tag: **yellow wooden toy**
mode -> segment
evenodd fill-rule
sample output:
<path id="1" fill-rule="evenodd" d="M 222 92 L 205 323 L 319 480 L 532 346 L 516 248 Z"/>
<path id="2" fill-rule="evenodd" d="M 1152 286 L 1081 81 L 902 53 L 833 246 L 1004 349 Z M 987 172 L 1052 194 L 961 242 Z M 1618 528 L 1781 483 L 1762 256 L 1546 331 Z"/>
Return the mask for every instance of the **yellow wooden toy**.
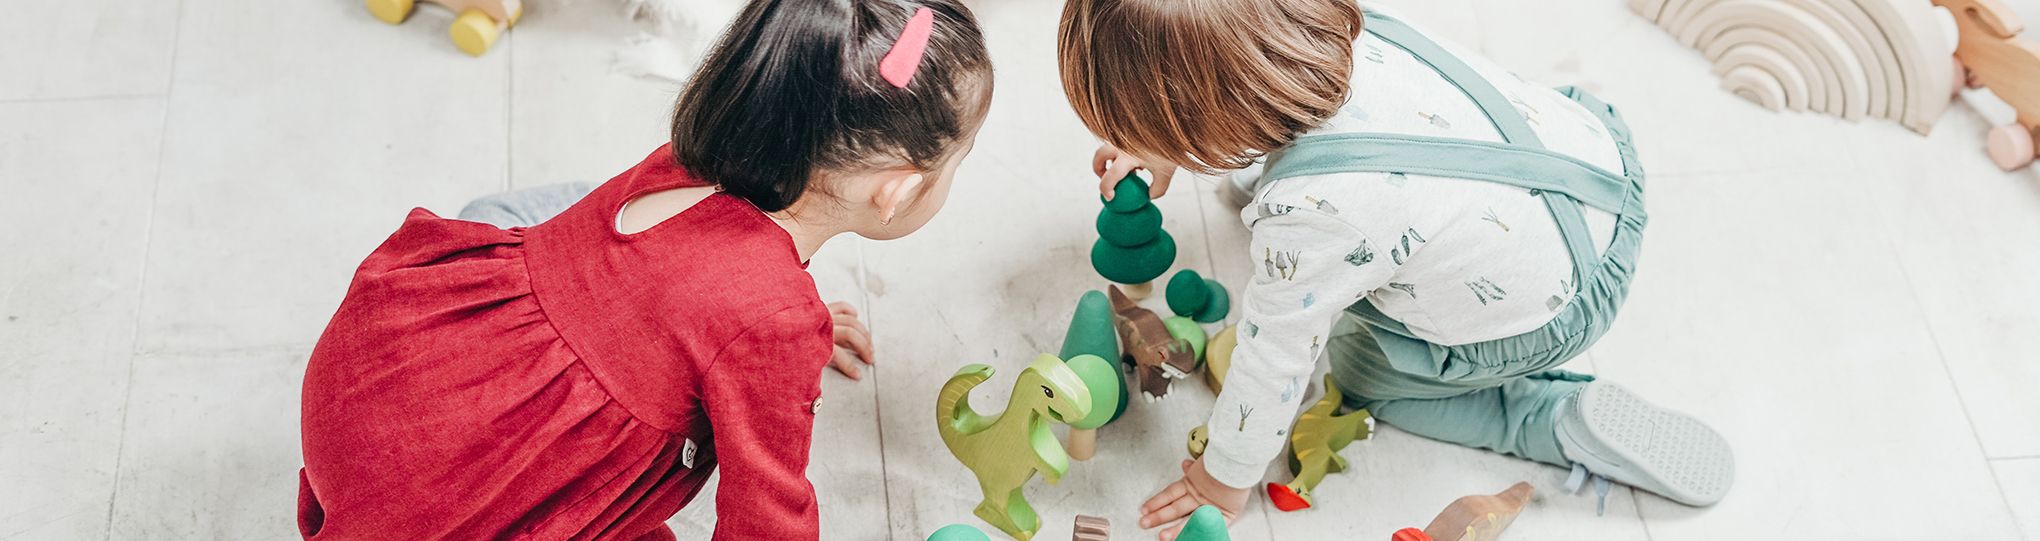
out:
<path id="1" fill-rule="evenodd" d="M 1080 376 L 1054 355 L 1043 354 L 1022 370 L 1016 382 L 1006 411 L 989 417 L 972 408 L 967 397 L 971 390 L 991 377 L 993 368 L 978 363 L 963 367 L 943 386 L 936 406 L 936 418 L 941 438 L 953 455 L 975 474 L 985 497 L 974 513 L 1003 532 L 1021 541 L 1029 540 L 1040 527 L 1039 516 L 1025 500 L 1022 488 L 1038 471 L 1051 483 L 1057 482 L 1069 467 L 1069 458 L 1048 423 L 1066 423 L 1085 418 L 1092 408 L 1092 397 Z"/>
<path id="2" fill-rule="evenodd" d="M 487 52 L 506 30 L 517 22 L 523 13 L 522 0 L 425 0 L 444 6 L 458 15 L 449 29 L 450 38 L 460 50 L 474 56 L 479 56 Z M 379 19 L 390 24 L 402 24 L 414 10 L 417 0 L 365 0 L 366 7 Z"/>

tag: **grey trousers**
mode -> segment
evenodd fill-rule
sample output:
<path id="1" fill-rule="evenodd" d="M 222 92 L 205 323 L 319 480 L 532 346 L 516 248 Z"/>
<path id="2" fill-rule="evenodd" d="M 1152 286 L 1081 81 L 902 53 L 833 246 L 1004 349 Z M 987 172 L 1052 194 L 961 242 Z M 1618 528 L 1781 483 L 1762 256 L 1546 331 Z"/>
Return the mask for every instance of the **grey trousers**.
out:
<path id="1" fill-rule="evenodd" d="M 486 223 L 502 228 L 529 227 L 542 223 L 561 213 L 592 191 L 595 185 L 587 182 L 571 182 L 536 187 L 484 196 L 468 203 L 458 214 L 457 219 Z"/>

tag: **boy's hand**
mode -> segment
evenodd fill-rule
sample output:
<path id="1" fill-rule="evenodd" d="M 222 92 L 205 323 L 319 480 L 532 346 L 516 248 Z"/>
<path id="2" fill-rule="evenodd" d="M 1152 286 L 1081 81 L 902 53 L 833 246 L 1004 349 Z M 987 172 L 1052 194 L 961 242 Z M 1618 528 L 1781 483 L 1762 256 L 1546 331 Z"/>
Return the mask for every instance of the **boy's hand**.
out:
<path id="1" fill-rule="evenodd" d="M 1175 173 L 1176 167 L 1172 165 L 1157 165 L 1151 168 L 1140 159 L 1124 152 L 1113 145 L 1105 144 L 1098 149 L 1093 158 L 1093 171 L 1100 176 L 1100 188 L 1102 196 L 1108 201 L 1113 198 L 1116 185 L 1127 175 L 1138 169 L 1146 169 L 1151 173 L 1150 192 L 1151 199 L 1159 198 L 1165 194 Z"/>
<path id="2" fill-rule="evenodd" d="M 834 322 L 834 351 L 830 366 L 852 380 L 861 380 L 861 370 L 857 363 L 873 364 L 872 344 L 869 331 L 858 318 L 858 313 L 854 306 L 844 302 L 835 302 L 827 305 Z"/>
<path id="3" fill-rule="evenodd" d="M 1173 541 L 1184 525 L 1180 523 L 1201 505 L 1215 505 L 1230 525 L 1245 507 L 1250 493 L 1249 489 L 1229 487 L 1211 477 L 1200 461 L 1183 460 L 1182 464 L 1184 477 L 1168 485 L 1142 505 L 1141 529 L 1153 528 L 1165 524 L 1174 524 L 1162 532 L 1159 537 L 1162 541 Z"/>

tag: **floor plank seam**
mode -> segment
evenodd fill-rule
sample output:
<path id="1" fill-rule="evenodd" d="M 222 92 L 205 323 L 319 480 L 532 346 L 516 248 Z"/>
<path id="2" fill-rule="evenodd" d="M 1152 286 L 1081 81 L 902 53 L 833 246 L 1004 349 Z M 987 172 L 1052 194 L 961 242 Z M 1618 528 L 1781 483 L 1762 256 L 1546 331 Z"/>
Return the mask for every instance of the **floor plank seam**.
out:
<path id="1" fill-rule="evenodd" d="M 99 101 L 126 101 L 167 98 L 167 92 L 163 93 L 130 93 L 108 94 L 77 96 L 38 97 L 12 98 L 0 98 L 0 105 L 33 104 L 70 103 Z"/>
<path id="2" fill-rule="evenodd" d="M 140 356 L 143 328 L 143 316 L 146 312 L 148 273 L 153 246 L 153 236 L 164 171 L 164 161 L 170 141 L 168 136 L 175 88 L 177 63 L 185 3 L 180 0 L 174 10 L 168 78 L 159 109 L 159 123 L 156 143 L 157 147 L 150 189 L 149 204 L 143 219 L 142 250 L 137 272 L 134 313 L 131 324 L 125 384 L 121 401 L 121 422 L 115 442 L 115 461 L 112 473 L 113 477 L 106 500 L 106 517 L 102 528 L 103 539 L 111 541 L 121 482 L 129 424 L 132 412 L 131 403 L 135 385 L 134 376 L 136 361 Z"/>

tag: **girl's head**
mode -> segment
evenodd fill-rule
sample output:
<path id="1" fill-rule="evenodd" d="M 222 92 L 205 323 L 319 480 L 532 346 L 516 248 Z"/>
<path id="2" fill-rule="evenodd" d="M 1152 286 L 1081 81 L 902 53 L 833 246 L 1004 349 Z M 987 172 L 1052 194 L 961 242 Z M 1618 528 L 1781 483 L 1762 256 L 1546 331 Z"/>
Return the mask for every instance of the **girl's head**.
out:
<path id="1" fill-rule="evenodd" d="M 828 198 L 832 204 L 814 208 L 844 222 L 848 230 L 873 238 L 895 238 L 911 232 L 930 220 L 946 199 L 948 184 L 983 120 L 994 80 L 981 33 L 971 12 L 957 0 L 752 0 L 706 57 L 679 98 L 672 126 L 672 149 L 681 167 L 770 213 L 815 200 Z M 933 14 L 924 53 L 910 81 L 899 87 L 881 75 L 880 63 L 898 45 L 911 17 L 924 8 Z"/>
<path id="2" fill-rule="evenodd" d="M 1059 58 L 1064 89 L 1078 116 L 1095 135 L 1152 165 L 1169 164 L 1207 173 L 1244 167 L 1261 155 L 1285 147 L 1301 133 L 1328 120 L 1346 102 L 1355 41 L 1361 32 L 1362 12 L 1352 0 L 1068 0 L 1059 35 Z"/>

